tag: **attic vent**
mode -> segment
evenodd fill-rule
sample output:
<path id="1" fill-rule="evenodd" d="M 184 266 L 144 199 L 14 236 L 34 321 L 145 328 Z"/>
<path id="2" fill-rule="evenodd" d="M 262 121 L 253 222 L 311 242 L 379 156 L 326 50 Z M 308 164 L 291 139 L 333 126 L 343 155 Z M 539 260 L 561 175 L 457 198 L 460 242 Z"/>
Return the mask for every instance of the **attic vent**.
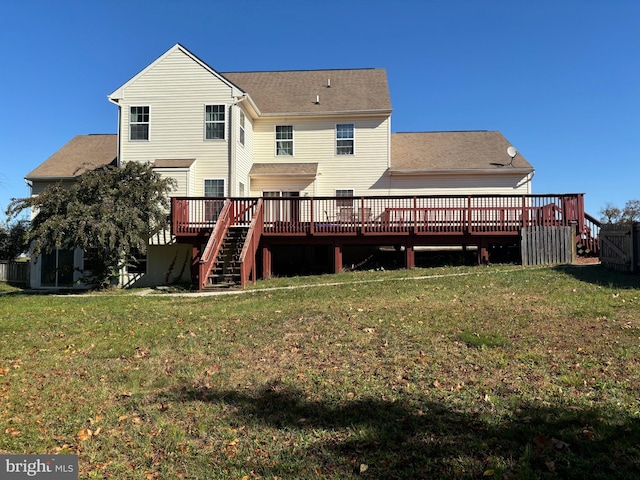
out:
<path id="1" fill-rule="evenodd" d="M 332 79 L 328 78 L 327 83 L 327 88 L 331 88 L 331 80 Z"/>
<path id="2" fill-rule="evenodd" d="M 318 95 L 316 95 L 316 99 L 315 104 L 317 104 L 315 105 L 320 104 L 320 96 Z"/>

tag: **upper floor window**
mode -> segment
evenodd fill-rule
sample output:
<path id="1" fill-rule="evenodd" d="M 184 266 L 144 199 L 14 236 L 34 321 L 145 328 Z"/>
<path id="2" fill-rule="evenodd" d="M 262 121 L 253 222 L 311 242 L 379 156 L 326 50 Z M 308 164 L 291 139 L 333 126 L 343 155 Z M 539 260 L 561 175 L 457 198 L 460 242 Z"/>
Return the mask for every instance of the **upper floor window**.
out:
<path id="1" fill-rule="evenodd" d="M 245 115 L 243 111 L 241 109 L 240 113 L 239 120 L 240 129 L 239 127 L 239 140 L 240 144 L 244 146 L 245 144 Z"/>
<path id="2" fill-rule="evenodd" d="M 289 126 L 276 126 L 276 155 L 291 156 L 293 155 L 293 126 L 287 125 Z"/>
<path id="3" fill-rule="evenodd" d="M 205 110 L 205 139 L 225 139 L 225 105 L 206 105 Z"/>
<path id="4" fill-rule="evenodd" d="M 338 124 L 336 127 L 336 151 L 337 155 L 354 155 L 354 124 Z"/>
<path id="5" fill-rule="evenodd" d="M 130 140 L 149 140 L 149 106 L 130 106 Z"/>

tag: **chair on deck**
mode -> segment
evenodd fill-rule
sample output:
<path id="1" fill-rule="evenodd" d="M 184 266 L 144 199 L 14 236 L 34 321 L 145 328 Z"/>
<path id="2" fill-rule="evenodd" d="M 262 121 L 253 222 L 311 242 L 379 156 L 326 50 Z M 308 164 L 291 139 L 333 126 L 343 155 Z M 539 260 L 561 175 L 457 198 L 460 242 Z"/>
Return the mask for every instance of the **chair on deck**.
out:
<path id="1" fill-rule="evenodd" d="M 353 223 L 355 219 L 354 216 L 354 211 L 353 207 L 341 207 L 339 213 L 339 219 L 340 223 Z"/>

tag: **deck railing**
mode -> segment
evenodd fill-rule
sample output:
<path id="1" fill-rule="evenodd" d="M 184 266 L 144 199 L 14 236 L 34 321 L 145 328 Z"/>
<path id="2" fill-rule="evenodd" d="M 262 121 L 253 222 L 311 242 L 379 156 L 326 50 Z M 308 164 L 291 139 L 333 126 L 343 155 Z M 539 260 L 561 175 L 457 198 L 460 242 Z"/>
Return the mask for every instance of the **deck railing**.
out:
<path id="1" fill-rule="evenodd" d="M 257 277 L 256 272 L 255 257 L 259 244 L 260 238 L 263 232 L 264 223 L 263 208 L 263 202 L 260 198 L 253 209 L 253 213 L 249 227 L 249 230 L 242 249 L 240 257 L 241 273 L 241 286 L 245 286 L 249 278 L 250 273 L 253 272 L 253 277 L 254 283 Z"/>
<path id="2" fill-rule="evenodd" d="M 366 197 L 262 197 L 262 220 L 265 235 L 289 235 L 426 234 L 449 235 L 472 234 L 517 234 L 523 226 L 565 226 L 575 222 L 578 226 L 578 235 L 586 235 L 583 194 L 549 194 L 545 195 L 485 195 L 390 197 L 386 196 Z M 181 197 L 172 199 L 172 232 L 178 236 L 190 236 L 206 234 L 216 223 L 217 216 L 222 209 L 225 199 L 208 197 Z M 256 198 L 234 198 L 234 224 L 250 225 L 256 202 Z"/>

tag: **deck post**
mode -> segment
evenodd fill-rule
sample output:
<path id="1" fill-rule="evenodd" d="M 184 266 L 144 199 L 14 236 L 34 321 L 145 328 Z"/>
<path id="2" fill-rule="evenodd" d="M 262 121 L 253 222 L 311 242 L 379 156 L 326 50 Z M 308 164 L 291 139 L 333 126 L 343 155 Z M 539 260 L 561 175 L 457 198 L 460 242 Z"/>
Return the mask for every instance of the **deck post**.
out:
<path id="1" fill-rule="evenodd" d="M 342 244 L 338 243 L 334 243 L 334 273 L 338 273 L 342 272 L 343 253 L 342 248 Z"/>
<path id="2" fill-rule="evenodd" d="M 202 283 L 200 279 L 200 267 L 199 265 L 202 254 L 200 245 L 194 243 L 192 246 L 192 258 L 190 270 L 191 270 L 191 279 L 193 284 L 198 286 L 198 290 L 200 290 Z"/>
<path id="3" fill-rule="evenodd" d="M 267 279 L 271 278 L 272 268 L 272 254 L 269 242 L 264 242 L 262 249 L 262 278 Z"/>
<path id="4" fill-rule="evenodd" d="M 478 265 L 489 265 L 489 249 L 488 240 L 482 239 L 478 247 Z"/>
<path id="5" fill-rule="evenodd" d="M 412 240 L 407 240 L 405 244 L 405 269 L 411 269 L 415 268 L 415 252 Z"/>

